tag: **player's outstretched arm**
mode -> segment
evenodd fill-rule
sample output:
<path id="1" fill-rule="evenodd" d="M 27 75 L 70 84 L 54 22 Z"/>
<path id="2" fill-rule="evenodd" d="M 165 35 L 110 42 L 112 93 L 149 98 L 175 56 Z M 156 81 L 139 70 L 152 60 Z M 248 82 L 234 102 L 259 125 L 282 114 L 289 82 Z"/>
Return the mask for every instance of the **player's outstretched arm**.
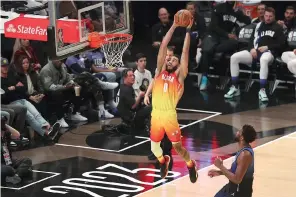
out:
<path id="1" fill-rule="evenodd" d="M 144 104 L 146 105 L 150 105 L 150 100 L 149 96 L 151 95 L 154 83 L 154 79 L 152 79 L 147 89 L 144 99 Z"/>
<path id="2" fill-rule="evenodd" d="M 186 29 L 186 33 L 184 42 L 181 56 L 180 65 L 180 71 L 179 76 L 184 80 L 186 77 L 188 73 L 188 68 L 189 56 L 190 38 L 191 29 L 193 22 L 193 18 L 192 18 L 190 23 L 187 27 Z"/>
<path id="3" fill-rule="evenodd" d="M 163 66 L 165 61 L 167 51 L 167 47 L 170 41 L 177 26 L 174 21 L 174 23 L 173 24 L 163 39 L 161 44 L 160 47 L 157 59 L 157 71 L 156 75 L 160 72 L 161 72 Z"/>

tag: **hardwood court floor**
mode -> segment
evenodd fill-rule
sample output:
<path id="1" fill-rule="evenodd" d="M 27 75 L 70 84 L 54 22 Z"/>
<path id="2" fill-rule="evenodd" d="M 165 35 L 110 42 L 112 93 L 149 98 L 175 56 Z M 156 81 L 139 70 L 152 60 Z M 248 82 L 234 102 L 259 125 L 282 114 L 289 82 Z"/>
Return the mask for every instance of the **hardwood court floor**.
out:
<path id="1" fill-rule="evenodd" d="M 128 197 L 132 196 L 185 197 L 198 196 L 207 197 L 213 196 L 227 181 L 224 177 L 210 178 L 206 175 L 216 156 L 222 157 L 225 164 L 229 166 L 233 160 L 232 156 L 237 150 L 237 145 L 234 141 L 234 133 L 245 124 L 253 125 L 257 132 L 258 138 L 253 145 L 255 149 L 255 164 L 254 197 L 282 197 L 295 195 L 296 182 L 294 178 L 296 174 L 296 144 L 296 106 L 295 99 L 279 92 L 270 98 L 270 102 L 266 105 L 258 102 L 257 93 L 243 93 L 242 97 L 227 101 L 223 99 L 224 92 L 218 91 L 202 94 L 185 86 L 185 94 L 180 103 L 178 113 L 178 119 L 182 129 L 182 143 L 196 162 L 200 170 L 198 182 L 194 185 L 189 181 L 187 168 L 182 159 L 172 149 L 171 153 L 172 161 L 169 176 L 165 179 L 160 179 L 159 172 L 159 167 L 156 161 L 152 161 L 147 158 L 150 153 L 150 142 L 147 133 L 138 133 L 136 137 L 132 138 L 112 133 L 104 133 L 100 131 L 100 123 L 98 122 L 81 125 L 74 124 L 70 130 L 62 132 L 54 146 L 34 146 L 25 150 L 14 152 L 14 157 L 30 157 L 33 162 L 34 175 L 32 180 L 27 180 L 18 185 L 9 185 L 1 188 L 1 196 L 6 197 L 60 197 Z M 109 124 L 117 124 L 120 119 L 113 119 Z"/>
<path id="2" fill-rule="evenodd" d="M 296 184 L 295 180 L 296 172 L 296 157 L 295 152 L 296 132 L 293 133 L 257 147 L 255 149 L 255 174 L 253 188 L 254 192 L 253 197 L 265 197 L 267 196 L 272 197 L 289 197 L 294 195 Z M 173 197 L 178 197 L 214 196 L 221 187 L 229 181 L 223 176 L 212 178 L 208 177 L 207 174 L 208 170 L 213 169 L 217 169 L 212 165 L 210 166 L 199 170 L 199 178 L 196 184 L 191 183 L 188 176 L 185 176 L 142 194 L 136 196 L 141 197 L 157 196 L 162 197 L 166 196 Z M 232 157 L 224 161 L 225 166 L 230 167 L 234 158 Z"/>

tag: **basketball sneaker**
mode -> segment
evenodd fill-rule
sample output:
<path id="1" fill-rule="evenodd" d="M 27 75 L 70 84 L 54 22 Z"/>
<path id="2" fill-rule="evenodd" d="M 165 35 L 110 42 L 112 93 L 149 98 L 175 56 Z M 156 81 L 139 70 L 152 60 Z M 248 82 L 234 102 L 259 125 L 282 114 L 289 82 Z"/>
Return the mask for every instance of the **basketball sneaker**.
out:
<path id="1" fill-rule="evenodd" d="M 169 165 L 170 161 L 170 156 L 166 155 L 163 157 L 165 158 L 165 162 L 162 164 L 160 164 L 160 173 L 162 178 L 165 178 L 167 176 L 168 172 Z"/>
<path id="2" fill-rule="evenodd" d="M 231 89 L 227 92 L 228 93 L 224 95 L 224 98 L 228 99 L 239 96 L 240 94 L 240 89 L 235 87 L 233 84 L 230 88 Z"/>
<path id="3" fill-rule="evenodd" d="M 269 100 L 266 93 L 265 88 L 264 88 L 260 89 L 260 90 L 258 94 L 259 98 L 260 101 L 264 102 L 268 102 Z"/>
<path id="4" fill-rule="evenodd" d="M 209 86 L 208 78 L 206 76 L 202 76 L 201 83 L 199 89 L 200 87 L 200 91 L 204 91 L 207 90 L 208 84 Z"/>
<path id="5" fill-rule="evenodd" d="M 198 175 L 198 174 L 196 166 L 196 162 L 193 160 L 192 159 L 193 165 L 192 167 L 187 167 L 189 171 L 189 174 L 190 180 L 193 184 L 194 183 L 197 181 Z"/>

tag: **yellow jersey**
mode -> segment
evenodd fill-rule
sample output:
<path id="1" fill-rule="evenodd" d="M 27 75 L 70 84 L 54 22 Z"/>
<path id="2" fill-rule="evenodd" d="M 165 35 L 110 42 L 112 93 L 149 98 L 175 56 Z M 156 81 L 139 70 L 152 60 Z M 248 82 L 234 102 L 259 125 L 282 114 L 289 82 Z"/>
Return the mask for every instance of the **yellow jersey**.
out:
<path id="1" fill-rule="evenodd" d="M 157 110 L 166 111 L 176 110 L 176 107 L 180 98 L 179 97 L 179 92 L 182 88 L 182 84 L 179 83 L 177 75 L 174 73 L 170 73 L 166 71 L 163 71 L 154 79 L 154 83 L 152 93 L 152 106 L 153 110 Z"/>

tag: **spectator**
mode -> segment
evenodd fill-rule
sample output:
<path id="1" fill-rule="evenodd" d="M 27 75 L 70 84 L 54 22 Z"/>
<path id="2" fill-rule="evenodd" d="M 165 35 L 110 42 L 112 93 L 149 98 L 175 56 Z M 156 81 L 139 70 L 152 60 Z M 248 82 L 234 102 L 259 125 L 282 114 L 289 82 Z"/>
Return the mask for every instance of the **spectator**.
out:
<path id="1" fill-rule="evenodd" d="M 0 115 L 1 113 L 1 117 L 5 117 L 5 119 L 6 119 L 8 124 L 11 125 L 11 120 L 10 113 L 6 111 L 1 110 Z"/>
<path id="2" fill-rule="evenodd" d="M 158 14 L 158 16 L 160 20 L 160 22 L 152 26 L 152 45 L 156 50 L 157 48 L 156 52 L 158 52 L 158 50 L 162 41 L 163 38 L 166 34 L 168 30 L 169 30 L 173 23 L 174 22 L 169 19 L 169 14 L 166 8 L 160 8 Z M 179 51 L 180 53 L 183 40 L 183 33 L 182 28 L 177 28 L 170 43 L 169 42 L 169 46 L 173 46 L 178 53 Z"/>
<path id="3" fill-rule="evenodd" d="M 200 87 L 200 90 L 206 90 L 208 85 L 208 81 L 207 74 L 210 66 L 212 66 L 213 57 L 215 52 L 229 53 L 234 51 L 238 48 L 238 43 L 236 33 L 236 29 L 245 25 L 250 24 L 250 18 L 242 13 L 241 11 L 234 11 L 233 4 L 234 6 L 234 2 L 230 1 L 225 2 L 227 3 L 218 4 L 215 8 L 212 14 L 211 21 L 208 31 L 207 36 L 203 39 L 201 49 L 202 55 L 200 65 L 199 65 L 202 76 Z"/>
<path id="4" fill-rule="evenodd" d="M 60 124 L 56 123 L 52 128 L 49 123 L 43 118 L 37 110 L 30 102 L 26 101 L 26 88 L 20 81 L 16 81 L 16 78 L 13 76 L 9 76 L 8 73 L 8 60 L 4 58 L 1 58 L 1 88 L 6 92 L 2 95 L 1 102 L 3 104 L 16 104 L 21 105 L 27 108 L 26 119 L 26 120 L 31 127 L 41 136 L 42 136 L 44 140 L 49 141 L 51 140 L 51 136 L 55 136 L 59 129 Z"/>
<path id="5" fill-rule="evenodd" d="M 288 68 L 292 74 L 293 73 L 296 77 L 296 49 L 292 50 L 294 51 L 288 51 L 283 53 L 281 58 L 282 58 L 283 61 L 287 64 Z"/>
<path id="6" fill-rule="evenodd" d="M 34 69 L 32 68 L 28 59 L 27 56 L 19 56 L 15 63 L 15 67 L 17 72 L 16 76 L 18 81 L 19 81 L 26 87 L 27 91 L 27 100 L 30 101 L 43 116 L 44 117 L 48 119 L 49 117 L 47 106 L 47 102 L 45 98 L 44 91 L 43 87 L 42 87 L 40 79 L 38 75 Z"/>
<path id="7" fill-rule="evenodd" d="M 238 86 L 239 66 L 240 63 L 250 65 L 254 62 L 255 63 L 260 62 L 260 90 L 258 94 L 261 101 L 265 102 L 269 100 L 266 93 L 265 88 L 267 82 L 268 72 L 268 67 L 273 61 L 275 56 L 280 54 L 281 50 L 285 43 L 285 37 L 282 30 L 281 26 L 276 23 L 275 18 L 275 10 L 272 8 L 266 8 L 264 17 L 264 21 L 257 24 L 255 29 L 251 37 L 249 45 L 249 50 L 240 51 L 236 53 L 231 56 L 230 64 L 232 80 L 232 84 L 233 84 L 228 93 L 223 96 L 228 99 L 240 95 L 240 90 Z"/>
<path id="8" fill-rule="evenodd" d="M 266 5 L 262 3 L 257 6 L 257 11 L 258 17 L 252 19 L 251 23 L 257 24 L 258 23 L 264 21 L 264 15 L 266 7 Z"/>
<path id="9" fill-rule="evenodd" d="M 45 91 L 45 94 L 49 96 L 48 100 L 53 102 L 58 107 L 53 110 L 57 112 L 56 113 L 58 120 L 62 127 L 69 127 L 69 125 L 65 122 L 64 118 L 64 114 L 66 114 L 62 106 L 66 100 L 70 100 L 70 101 L 74 106 L 72 114 L 68 118 L 74 121 L 87 121 L 87 118 L 80 115 L 79 110 L 82 105 L 81 97 L 75 95 L 73 77 L 69 74 L 67 72 L 65 68 L 66 66 L 60 60 L 54 60 L 56 61 L 51 61 L 41 69 L 40 74 L 40 78 Z"/>
<path id="10" fill-rule="evenodd" d="M 104 53 L 99 49 L 96 50 L 91 52 L 88 52 L 85 54 L 88 59 L 92 62 L 91 69 L 93 73 L 98 73 L 102 74 L 107 78 L 107 82 L 113 82 L 120 81 L 122 69 L 113 68 L 111 69 L 106 67 L 104 63 L 105 61 Z"/>
<path id="11" fill-rule="evenodd" d="M 200 15 L 197 11 L 196 2 L 189 2 L 188 4 L 187 2 L 186 9 L 191 13 L 194 18 L 194 22 L 191 28 L 191 33 L 190 56 L 190 60 L 194 58 L 197 53 L 197 48 L 200 48 L 202 40 L 202 39 L 204 36 L 206 29 L 206 25 L 204 17 Z M 184 35 L 185 33 L 185 28 L 184 30 Z"/>
<path id="12" fill-rule="evenodd" d="M 19 159 L 21 160 L 12 159 L 12 155 L 10 150 L 9 147 L 11 140 L 15 140 L 20 138 L 20 134 L 18 131 L 6 124 L 5 119 L 4 121 L 2 117 L 1 124 L 1 156 L 2 154 L 1 161 L 1 185 L 6 185 L 7 182 L 15 184 L 19 183 L 22 179 L 22 178 L 31 177 L 32 175 L 32 163 L 31 159 L 27 158 Z"/>
<path id="13" fill-rule="evenodd" d="M 149 133 L 149 126 L 147 127 L 145 126 L 150 124 L 150 116 L 152 108 L 149 106 L 144 107 L 141 103 L 142 99 L 144 98 L 145 92 L 140 91 L 137 97 L 135 97 L 135 92 L 133 88 L 133 84 L 135 83 L 135 76 L 132 69 L 125 69 L 127 70 L 123 71 L 123 76 L 124 82 L 120 87 L 120 95 L 118 107 L 119 114 L 122 120 L 129 125 L 134 125 L 136 129 L 137 128 L 140 128 L 144 126 L 148 129 L 147 133 Z"/>
<path id="14" fill-rule="evenodd" d="M 106 76 L 108 82 L 115 82 L 115 80 L 121 83 L 123 82 L 121 76 L 122 78 L 122 72 L 127 68 L 123 67 L 114 68 L 106 67 L 105 64 L 105 59 L 104 54 L 101 50 L 100 48 L 96 50 L 91 52 L 87 52 L 85 55 L 92 63 L 92 72 L 102 74 Z M 127 51 L 126 51 L 127 53 L 129 52 Z"/>
<path id="15" fill-rule="evenodd" d="M 77 74 L 81 74 L 83 72 L 91 73 L 93 69 L 95 66 L 92 60 L 90 60 L 86 55 L 86 58 L 83 58 L 78 55 L 74 56 L 72 56 L 67 58 L 66 62 L 67 66 L 71 68 L 71 70 Z M 98 78 L 97 81 L 101 84 L 97 85 L 103 90 L 106 89 L 105 84 L 111 88 L 112 89 L 106 88 L 110 90 L 105 90 L 103 93 L 112 111 L 116 111 L 116 107 L 117 107 L 116 103 L 114 101 L 114 90 L 118 85 L 118 83 L 108 83 L 100 81 L 101 79 L 106 78 L 108 82 L 108 78 L 105 75 L 105 73 L 98 73 L 94 75 Z M 97 105 L 99 110 L 99 114 L 100 118 L 104 113 L 106 118 L 113 118 L 114 116 L 107 111 L 104 106 L 104 100 L 97 100 Z M 116 75 L 113 73 L 110 74 L 114 74 L 114 78 L 112 80 L 116 81 Z M 102 84 L 104 85 L 99 85 Z"/>
<path id="16" fill-rule="evenodd" d="M 26 116 L 27 112 L 27 108 L 24 106 L 16 104 L 12 104 L 6 105 L 1 104 L 1 110 L 4 111 L 8 112 L 10 115 L 10 120 L 9 125 L 13 126 L 15 128 L 23 134 L 24 132 Z"/>
<path id="17" fill-rule="evenodd" d="M 14 47 L 14 51 L 11 64 L 12 63 L 14 63 L 22 54 L 22 56 L 26 56 L 29 60 L 32 65 L 33 69 L 37 72 L 39 72 L 41 68 L 41 66 L 33 49 L 30 45 L 30 41 L 25 39 L 16 39 Z"/>
<path id="18" fill-rule="evenodd" d="M 133 84 L 133 88 L 135 92 L 135 96 L 138 97 L 141 91 L 145 92 L 147 89 L 152 80 L 152 76 L 150 71 L 146 69 L 145 70 L 147 61 L 145 54 L 139 53 L 136 55 L 136 58 L 137 70 L 134 71 L 135 79 L 135 83 Z"/>
<path id="19" fill-rule="evenodd" d="M 296 9 L 292 6 L 288 6 L 286 9 L 285 14 L 284 13 L 285 19 L 283 20 L 278 20 L 277 24 L 278 23 L 284 30 L 285 35 L 286 34 L 292 29 L 296 27 L 295 10 Z"/>

